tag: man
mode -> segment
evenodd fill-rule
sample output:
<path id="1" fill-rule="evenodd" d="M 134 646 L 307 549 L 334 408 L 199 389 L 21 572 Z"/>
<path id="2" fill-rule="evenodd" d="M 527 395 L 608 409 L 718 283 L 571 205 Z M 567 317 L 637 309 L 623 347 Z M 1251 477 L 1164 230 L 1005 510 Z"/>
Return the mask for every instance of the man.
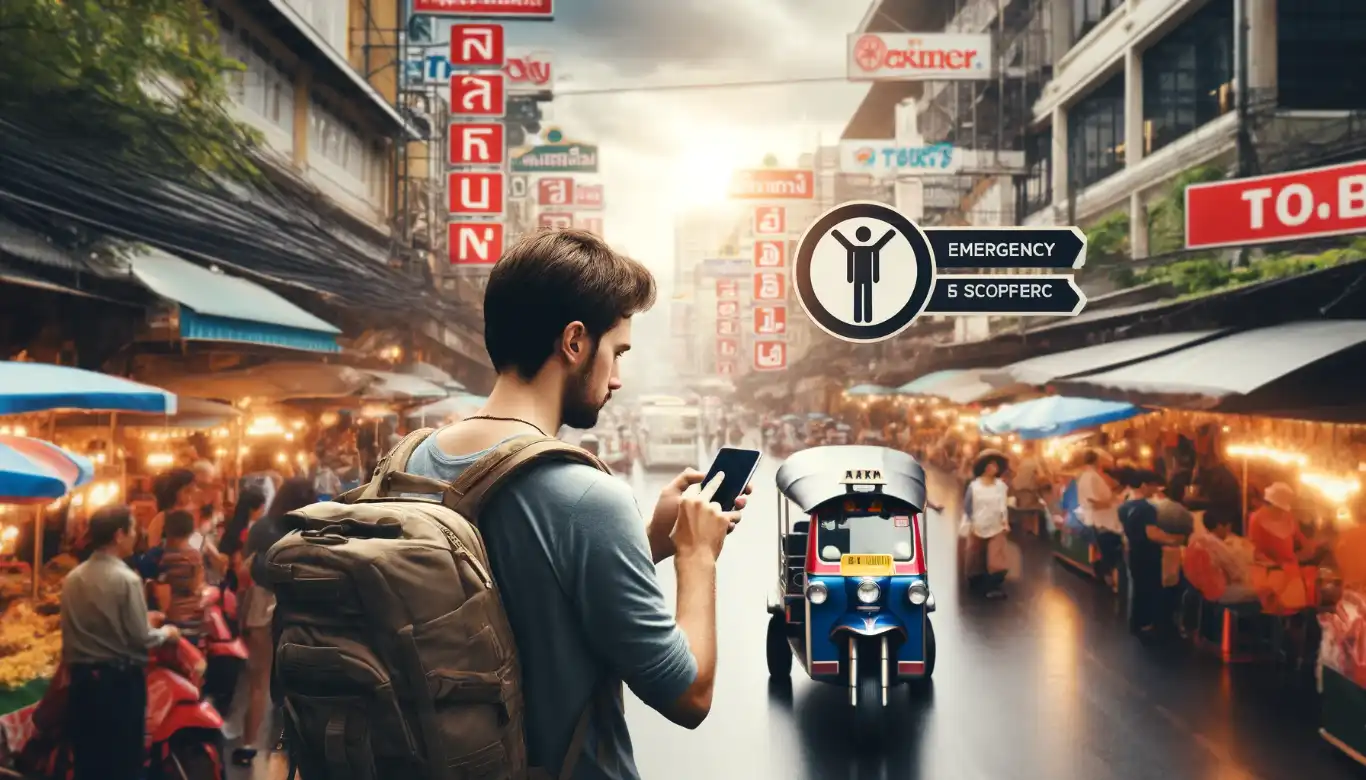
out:
<path id="1" fill-rule="evenodd" d="M 73 748 L 76 780 L 137 780 L 143 773 L 146 696 L 146 668 L 149 648 L 180 639 L 179 631 L 173 626 L 151 629 L 142 583 L 137 574 L 122 561 L 133 553 L 138 534 L 130 511 L 127 506 L 106 506 L 96 511 L 89 523 L 89 536 L 94 553 L 66 576 L 61 597 L 61 629 L 64 660 L 69 670 L 68 730 Z"/>
<path id="2" fill-rule="evenodd" d="M 716 563 L 725 537 L 740 515 L 698 496 L 701 474 L 689 469 L 664 489 L 648 527 L 643 523 L 629 484 L 582 464 L 546 462 L 512 479 L 482 511 L 481 529 L 518 648 L 524 684 L 526 732 L 530 764 L 560 774 L 575 725 L 596 691 L 623 680 L 641 700 L 681 726 L 696 728 L 710 712 L 716 669 Z M 486 348 L 499 377 L 481 413 L 439 431 L 420 446 L 410 460 L 406 471 L 451 481 L 498 443 L 513 437 L 557 431 L 561 425 L 591 429 L 612 392 L 620 388 L 619 361 L 631 345 L 631 316 L 649 308 L 655 299 L 655 282 L 646 267 L 613 251 L 601 239 L 581 230 L 530 234 L 508 249 L 489 275 L 484 302 Z M 633 780 L 638 777 L 621 701 L 593 713 L 573 775 L 576 780 Z M 676 560 L 677 614 L 669 613 L 654 566 L 672 555 Z"/>
<path id="3" fill-rule="evenodd" d="M 1128 558 L 1131 588 L 1130 630 L 1139 636 L 1158 630 L 1163 631 L 1172 628 L 1171 617 L 1174 607 L 1167 598 L 1168 592 L 1163 586 L 1163 547 L 1184 544 L 1185 537 L 1163 531 L 1158 524 L 1158 505 L 1154 499 L 1163 487 L 1163 478 L 1154 471 L 1145 470 L 1133 474 L 1130 479 L 1133 497 L 1119 507 L 1118 513 L 1128 542 Z"/>
<path id="4" fill-rule="evenodd" d="M 1083 458 L 1083 468 L 1077 479 L 1078 496 L 1085 524 L 1093 529 L 1100 558 L 1095 565 L 1095 575 L 1115 591 L 1118 587 L 1117 568 L 1122 561 L 1123 549 L 1123 526 L 1118 515 L 1118 507 L 1123 501 L 1122 493 L 1116 490 L 1111 479 L 1100 471 L 1102 461 L 1109 462 L 1109 455 L 1100 450 L 1093 448 L 1087 450 Z"/>

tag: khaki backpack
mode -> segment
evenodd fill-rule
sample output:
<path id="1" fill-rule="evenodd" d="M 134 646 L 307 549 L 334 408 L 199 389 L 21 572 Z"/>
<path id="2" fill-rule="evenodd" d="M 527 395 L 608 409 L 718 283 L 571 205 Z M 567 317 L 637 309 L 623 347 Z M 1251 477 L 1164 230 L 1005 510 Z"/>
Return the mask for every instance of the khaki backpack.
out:
<path id="1" fill-rule="evenodd" d="M 620 699 L 619 682 L 601 691 L 580 718 L 559 772 L 528 767 L 520 669 L 514 637 L 502 605 L 478 525 L 479 512 L 503 481 L 543 460 L 575 461 L 611 472 L 591 454 L 550 437 L 526 436 L 506 441 L 450 483 L 404 473 L 409 457 L 434 430 L 424 429 L 409 434 L 377 464 L 372 481 L 331 501 L 314 504 L 289 515 L 296 529 L 267 551 L 267 574 L 277 598 L 275 676 L 285 702 L 287 741 L 291 763 L 305 780 L 532 780 L 557 777 L 570 780 L 580 755 L 590 712 Z M 441 495 L 441 500 L 414 498 L 410 494 Z"/>

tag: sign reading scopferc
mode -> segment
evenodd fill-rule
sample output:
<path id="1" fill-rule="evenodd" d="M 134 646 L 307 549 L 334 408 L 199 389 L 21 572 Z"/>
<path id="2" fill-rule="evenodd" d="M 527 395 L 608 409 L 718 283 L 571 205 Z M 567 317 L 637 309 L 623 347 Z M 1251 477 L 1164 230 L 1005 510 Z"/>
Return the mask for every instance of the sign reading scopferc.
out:
<path id="1" fill-rule="evenodd" d="M 993 77 L 993 53 L 991 36 L 983 34 L 939 33 L 904 33 L 855 33 L 848 36 L 848 79 L 854 81 L 894 80 L 899 81 L 938 80 L 985 80 Z"/>

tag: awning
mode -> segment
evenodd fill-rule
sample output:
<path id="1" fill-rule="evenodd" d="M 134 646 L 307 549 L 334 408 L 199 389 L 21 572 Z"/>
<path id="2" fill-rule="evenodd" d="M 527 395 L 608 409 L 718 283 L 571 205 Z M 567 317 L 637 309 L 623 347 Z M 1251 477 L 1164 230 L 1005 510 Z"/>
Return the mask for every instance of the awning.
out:
<path id="1" fill-rule="evenodd" d="M 845 396 L 858 397 L 865 397 L 891 395 L 896 393 L 895 389 L 878 385 L 870 384 L 860 384 L 849 388 L 844 391 Z"/>
<path id="2" fill-rule="evenodd" d="M 280 402 L 289 400 L 352 397 L 377 380 L 374 376 L 357 369 L 340 365 L 294 361 L 280 361 L 247 368 L 213 373 L 189 375 L 171 373 L 157 379 L 160 383 L 185 395 L 236 402 L 244 398 L 269 402 Z"/>
<path id="3" fill-rule="evenodd" d="M 162 427 L 174 429 L 206 430 L 229 424 L 244 414 L 231 405 L 203 399 L 180 396 L 177 400 L 176 414 L 163 416 L 122 416 L 116 420 L 120 427 Z M 56 421 L 57 428 L 108 428 L 111 423 L 111 415 L 98 413 L 69 413 L 60 416 Z"/>
<path id="4" fill-rule="evenodd" d="M 451 394 L 446 389 L 415 375 L 365 369 L 365 372 L 377 380 L 364 390 L 363 397 L 370 400 L 411 400 L 416 399 L 429 400 L 442 399 Z"/>
<path id="5" fill-rule="evenodd" d="M 1300 322 L 1239 332 L 1104 372 L 1056 380 L 1052 385 L 1067 395 L 1125 401 L 1139 405 L 1214 410 L 1255 414 L 1261 409 L 1287 410 L 1302 405 L 1304 396 L 1314 396 L 1312 401 L 1320 404 L 1333 383 L 1346 395 L 1359 395 L 1359 382 L 1366 356 L 1359 354 L 1366 343 L 1366 320 L 1337 320 Z M 1343 366 L 1318 377 L 1299 393 L 1270 392 L 1272 384 L 1293 383 L 1294 375 L 1313 371 L 1316 364 L 1330 360 Z"/>
<path id="6" fill-rule="evenodd" d="M 982 378 L 985 373 L 995 369 L 970 369 L 937 383 L 928 389 L 923 394 L 943 398 L 957 404 L 985 403 L 992 401 L 1003 401 L 1022 396 L 1037 395 L 1038 393 L 1028 388 L 1021 389 L 1017 388 L 1003 389 L 993 387 Z"/>
<path id="7" fill-rule="evenodd" d="M 1112 342 L 1030 358 L 985 373 L 982 378 L 994 387 L 1008 387 L 1012 385 L 1044 386 L 1058 378 L 1118 367 L 1136 361 L 1144 360 L 1217 337 L 1222 331 L 1204 330 L 1150 336 Z"/>
<path id="8" fill-rule="evenodd" d="M 1035 399 L 1004 407 L 993 413 L 982 417 L 979 423 L 980 430 L 990 435 L 1014 433 L 1027 440 L 1052 438 L 1112 422 L 1122 421 L 1142 414 L 1144 410 L 1129 403 L 1059 396 L 1051 396 Z"/>
<path id="9" fill-rule="evenodd" d="M 130 258 L 133 274 L 145 285 L 160 296 L 179 304 L 180 337 L 187 340 L 236 342 L 316 352 L 340 352 L 335 336 L 341 333 L 339 329 L 296 306 L 272 291 L 253 282 L 194 264 L 150 247 Z"/>
<path id="10" fill-rule="evenodd" d="M 964 372 L 960 370 L 942 370 L 927 374 L 904 384 L 897 388 L 898 394 L 907 395 L 921 395 L 926 393 L 937 384 L 960 375 Z"/>
<path id="11" fill-rule="evenodd" d="M 19 414 L 53 410 L 96 410 L 172 414 L 176 413 L 176 396 L 171 392 L 118 377 L 71 367 L 41 363 L 0 361 L 0 414 Z"/>

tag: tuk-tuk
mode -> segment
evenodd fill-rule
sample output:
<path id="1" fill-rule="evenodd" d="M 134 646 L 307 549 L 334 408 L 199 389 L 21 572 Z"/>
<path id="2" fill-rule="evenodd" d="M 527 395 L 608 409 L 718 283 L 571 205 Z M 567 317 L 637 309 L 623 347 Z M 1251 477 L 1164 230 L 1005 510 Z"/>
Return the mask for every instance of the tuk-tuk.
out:
<path id="1" fill-rule="evenodd" d="M 770 599 L 766 650 L 769 673 L 774 678 L 790 678 L 794 654 L 813 680 L 848 686 L 859 720 L 876 719 L 888 702 L 888 687 L 905 682 L 927 683 L 935 667 L 935 639 L 928 615 L 936 608 L 927 578 L 922 511 L 926 502 L 924 469 L 909 454 L 883 447 L 848 445 L 813 448 L 792 454 L 776 474 L 779 498 L 778 593 Z"/>

